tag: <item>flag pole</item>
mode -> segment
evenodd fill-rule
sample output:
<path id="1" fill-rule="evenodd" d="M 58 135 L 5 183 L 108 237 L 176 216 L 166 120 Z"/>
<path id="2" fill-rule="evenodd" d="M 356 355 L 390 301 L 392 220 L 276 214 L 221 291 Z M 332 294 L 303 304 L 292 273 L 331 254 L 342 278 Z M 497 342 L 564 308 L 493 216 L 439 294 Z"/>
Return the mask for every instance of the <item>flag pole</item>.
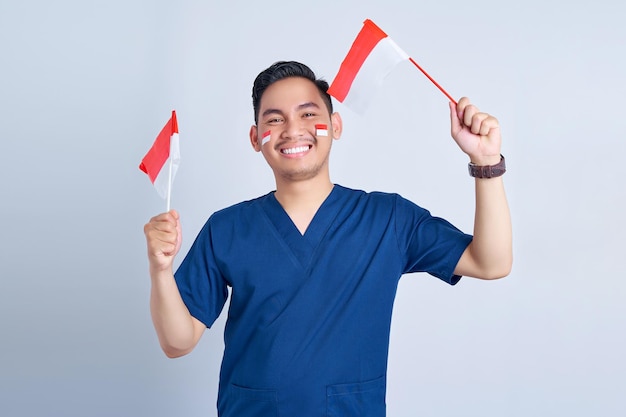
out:
<path id="1" fill-rule="evenodd" d="M 417 63 L 413 58 L 409 57 L 410 62 L 414 64 L 435 86 L 445 95 L 446 95 L 448 99 L 456 105 L 457 103 L 433 78 L 418 64 Z"/>
<path id="2" fill-rule="evenodd" d="M 172 165 L 172 160 L 170 157 L 169 163 L 168 184 L 167 195 L 166 212 L 170 211 L 171 196 L 172 180 L 172 172 L 173 168 Z"/>

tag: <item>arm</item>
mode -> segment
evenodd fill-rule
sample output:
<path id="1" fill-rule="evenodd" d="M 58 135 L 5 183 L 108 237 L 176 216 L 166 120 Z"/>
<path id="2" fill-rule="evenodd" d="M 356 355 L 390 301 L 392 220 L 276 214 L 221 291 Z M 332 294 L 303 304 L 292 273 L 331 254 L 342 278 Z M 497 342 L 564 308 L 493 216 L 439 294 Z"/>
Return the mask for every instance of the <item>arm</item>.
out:
<path id="1" fill-rule="evenodd" d="M 503 277 L 509 274 L 512 266 L 512 235 L 510 214 L 506 198 L 502 177 L 475 179 L 476 204 L 474 226 L 474 238 L 461 257 L 455 269 L 455 274 L 485 279 L 494 279 Z M 471 162 L 477 165 L 496 165 L 500 159 L 501 138 L 499 125 L 497 119 L 486 113 L 481 112 L 465 98 L 461 98 L 456 106 L 450 102 L 452 136 L 463 152 L 469 156 Z"/>
<path id="2" fill-rule="evenodd" d="M 180 249 L 182 239 L 179 215 L 175 209 L 152 218 L 144 227 L 147 242 L 151 281 L 152 285 L 150 299 L 150 304 L 152 319 L 161 347 L 167 356 L 172 358 L 182 356 L 190 352 L 196 345 L 204 331 L 205 325 L 190 314 L 181 297 L 172 270 L 173 259 Z"/>

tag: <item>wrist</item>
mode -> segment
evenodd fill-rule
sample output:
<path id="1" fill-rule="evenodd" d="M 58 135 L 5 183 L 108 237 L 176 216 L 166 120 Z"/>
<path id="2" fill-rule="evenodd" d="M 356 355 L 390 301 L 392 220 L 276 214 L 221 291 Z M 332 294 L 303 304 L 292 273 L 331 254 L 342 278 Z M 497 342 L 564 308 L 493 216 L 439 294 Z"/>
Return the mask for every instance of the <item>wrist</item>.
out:
<path id="1" fill-rule="evenodd" d="M 486 165 L 479 165 L 473 162 L 469 162 L 468 167 L 469 175 L 475 178 L 494 178 L 503 175 L 506 171 L 505 159 L 503 155 L 499 155 L 497 162 Z"/>
<path id="2" fill-rule="evenodd" d="M 173 270 L 171 266 L 150 265 L 149 272 L 151 277 L 153 281 L 165 281 L 170 280 L 173 276 Z"/>
<path id="3" fill-rule="evenodd" d="M 496 154 L 494 155 L 470 155 L 470 164 L 478 166 L 490 166 L 498 164 L 501 160 L 502 156 L 501 154 Z"/>

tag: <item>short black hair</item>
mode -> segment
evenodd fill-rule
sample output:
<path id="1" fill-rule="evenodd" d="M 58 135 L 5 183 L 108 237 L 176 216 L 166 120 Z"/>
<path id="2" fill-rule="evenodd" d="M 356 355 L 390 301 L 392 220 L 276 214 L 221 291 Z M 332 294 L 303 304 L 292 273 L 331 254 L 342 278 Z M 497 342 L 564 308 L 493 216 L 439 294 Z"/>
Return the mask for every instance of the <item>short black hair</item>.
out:
<path id="1" fill-rule="evenodd" d="M 329 84 L 323 79 L 317 79 L 314 72 L 307 66 L 301 63 L 294 61 L 278 61 L 260 73 L 255 79 L 252 90 L 252 96 L 255 124 L 258 123 L 258 117 L 261 98 L 266 89 L 272 84 L 280 80 L 291 77 L 299 77 L 307 79 L 314 83 L 318 89 L 322 98 L 326 105 L 330 115 L 333 111 L 331 96 L 328 93 Z"/>

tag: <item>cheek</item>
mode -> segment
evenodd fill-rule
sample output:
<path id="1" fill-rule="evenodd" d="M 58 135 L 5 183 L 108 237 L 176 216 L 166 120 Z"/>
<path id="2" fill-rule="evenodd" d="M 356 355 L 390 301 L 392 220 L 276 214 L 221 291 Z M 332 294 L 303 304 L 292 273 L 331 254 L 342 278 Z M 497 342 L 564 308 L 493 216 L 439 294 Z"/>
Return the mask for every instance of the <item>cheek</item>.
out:
<path id="1" fill-rule="evenodd" d="M 272 134 L 271 135 L 271 130 L 269 130 L 264 133 L 263 133 L 261 141 L 261 146 L 266 145 L 264 144 L 270 143 Z"/>
<path id="2" fill-rule="evenodd" d="M 315 124 L 315 135 L 318 136 L 328 136 L 328 126 L 325 124 Z"/>

